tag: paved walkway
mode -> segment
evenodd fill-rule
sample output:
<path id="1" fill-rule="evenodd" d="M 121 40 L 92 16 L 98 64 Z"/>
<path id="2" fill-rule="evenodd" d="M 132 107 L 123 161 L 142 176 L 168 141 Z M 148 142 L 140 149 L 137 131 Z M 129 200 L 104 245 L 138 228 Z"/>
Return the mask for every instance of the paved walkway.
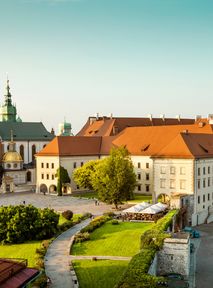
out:
<path id="1" fill-rule="evenodd" d="M 86 259 L 90 260 L 94 257 L 99 260 L 117 260 L 130 261 L 132 257 L 128 257 L 116 256 L 94 256 L 96 255 L 92 256 L 78 255 L 70 255 L 70 259 L 73 260 L 82 260 Z"/>
<path id="2" fill-rule="evenodd" d="M 74 287 L 70 271 L 70 263 L 71 259 L 70 254 L 70 243 L 71 237 L 84 227 L 91 221 L 88 219 L 76 225 L 63 233 L 57 238 L 53 242 L 48 249 L 45 258 L 45 270 L 47 275 L 52 281 L 51 287 L 61 288 L 60 287 L 66 288 L 70 288 Z"/>

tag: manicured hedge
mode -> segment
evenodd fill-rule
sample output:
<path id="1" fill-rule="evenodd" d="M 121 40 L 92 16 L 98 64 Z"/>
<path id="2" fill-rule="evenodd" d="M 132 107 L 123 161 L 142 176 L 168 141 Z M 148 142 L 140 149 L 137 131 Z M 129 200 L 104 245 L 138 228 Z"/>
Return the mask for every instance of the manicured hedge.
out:
<path id="1" fill-rule="evenodd" d="M 89 225 L 88 225 L 82 229 L 81 230 L 80 232 L 82 233 L 86 232 L 90 233 L 93 232 L 93 231 L 101 226 L 107 221 L 111 219 L 111 217 L 107 216 L 103 216 L 105 215 L 97 217 L 91 221 Z"/>
<path id="2" fill-rule="evenodd" d="M 156 252 L 162 247 L 164 239 L 171 236 L 164 231 L 171 225 L 173 216 L 177 213 L 177 210 L 171 210 L 153 226 L 153 228 L 145 232 L 141 237 L 141 252 L 134 256 L 131 260 L 127 268 L 120 281 L 116 286 L 116 288 L 155 288 L 159 287 L 157 283 L 164 279 L 161 277 L 157 277 L 147 274 L 150 266 L 154 258 Z"/>

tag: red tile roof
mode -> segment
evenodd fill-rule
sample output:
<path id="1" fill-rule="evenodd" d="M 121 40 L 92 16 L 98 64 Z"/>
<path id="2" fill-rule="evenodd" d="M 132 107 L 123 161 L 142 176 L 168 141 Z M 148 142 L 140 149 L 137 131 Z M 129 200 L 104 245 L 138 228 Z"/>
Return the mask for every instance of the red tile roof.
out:
<path id="1" fill-rule="evenodd" d="M 95 117 L 90 117 L 82 129 L 78 132 L 76 136 L 111 136 L 116 135 L 128 127 L 150 126 L 179 125 L 193 124 L 196 121 L 193 119 L 189 119 L 163 118 L 165 119 L 159 118 L 144 118 L 122 117 L 112 117 L 114 118 L 107 117 L 103 116 L 105 117 L 100 117 L 96 119 Z"/>

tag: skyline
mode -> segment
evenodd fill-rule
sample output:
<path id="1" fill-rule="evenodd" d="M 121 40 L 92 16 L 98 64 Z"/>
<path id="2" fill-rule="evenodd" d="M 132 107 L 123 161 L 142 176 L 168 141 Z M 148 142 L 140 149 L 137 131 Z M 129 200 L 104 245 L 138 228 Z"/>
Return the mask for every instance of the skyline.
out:
<path id="1" fill-rule="evenodd" d="M 213 3 L 208 1 L 152 0 L 148 1 L 138 0 L 38 0 L 8 0 L 0 3 L 0 8 L 3 12 L 0 21 L 0 29 L 2 41 L 0 48 L 0 100 L 2 104 L 7 72 L 9 77 L 13 102 L 17 104 L 17 112 L 23 121 L 42 121 L 49 130 L 54 127 L 57 133 L 59 123 L 65 119 L 72 124 L 74 134 L 79 131 L 89 116 L 96 114 L 105 115 L 141 117 L 151 114 L 156 117 L 164 113 L 168 118 L 179 114 L 183 117 L 193 117 L 198 114 L 205 116 L 213 112 L 210 107 L 213 103 L 211 99 L 213 88 L 211 77 L 213 70 L 213 60 L 212 56 L 213 46 Z"/>

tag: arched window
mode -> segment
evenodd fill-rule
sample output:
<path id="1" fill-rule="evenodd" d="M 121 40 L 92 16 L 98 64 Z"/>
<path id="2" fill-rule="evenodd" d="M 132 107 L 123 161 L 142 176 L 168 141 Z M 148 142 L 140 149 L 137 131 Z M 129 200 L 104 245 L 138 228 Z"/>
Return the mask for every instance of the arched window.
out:
<path id="1" fill-rule="evenodd" d="M 31 171 L 28 171 L 27 174 L 27 182 L 31 182 Z"/>
<path id="2" fill-rule="evenodd" d="M 19 150 L 20 148 L 20 152 L 19 152 L 24 162 L 24 146 L 22 145 L 21 144 Z"/>
<path id="3" fill-rule="evenodd" d="M 32 145 L 32 161 L 36 160 L 35 159 L 36 150 L 36 146 L 34 145 Z"/>

